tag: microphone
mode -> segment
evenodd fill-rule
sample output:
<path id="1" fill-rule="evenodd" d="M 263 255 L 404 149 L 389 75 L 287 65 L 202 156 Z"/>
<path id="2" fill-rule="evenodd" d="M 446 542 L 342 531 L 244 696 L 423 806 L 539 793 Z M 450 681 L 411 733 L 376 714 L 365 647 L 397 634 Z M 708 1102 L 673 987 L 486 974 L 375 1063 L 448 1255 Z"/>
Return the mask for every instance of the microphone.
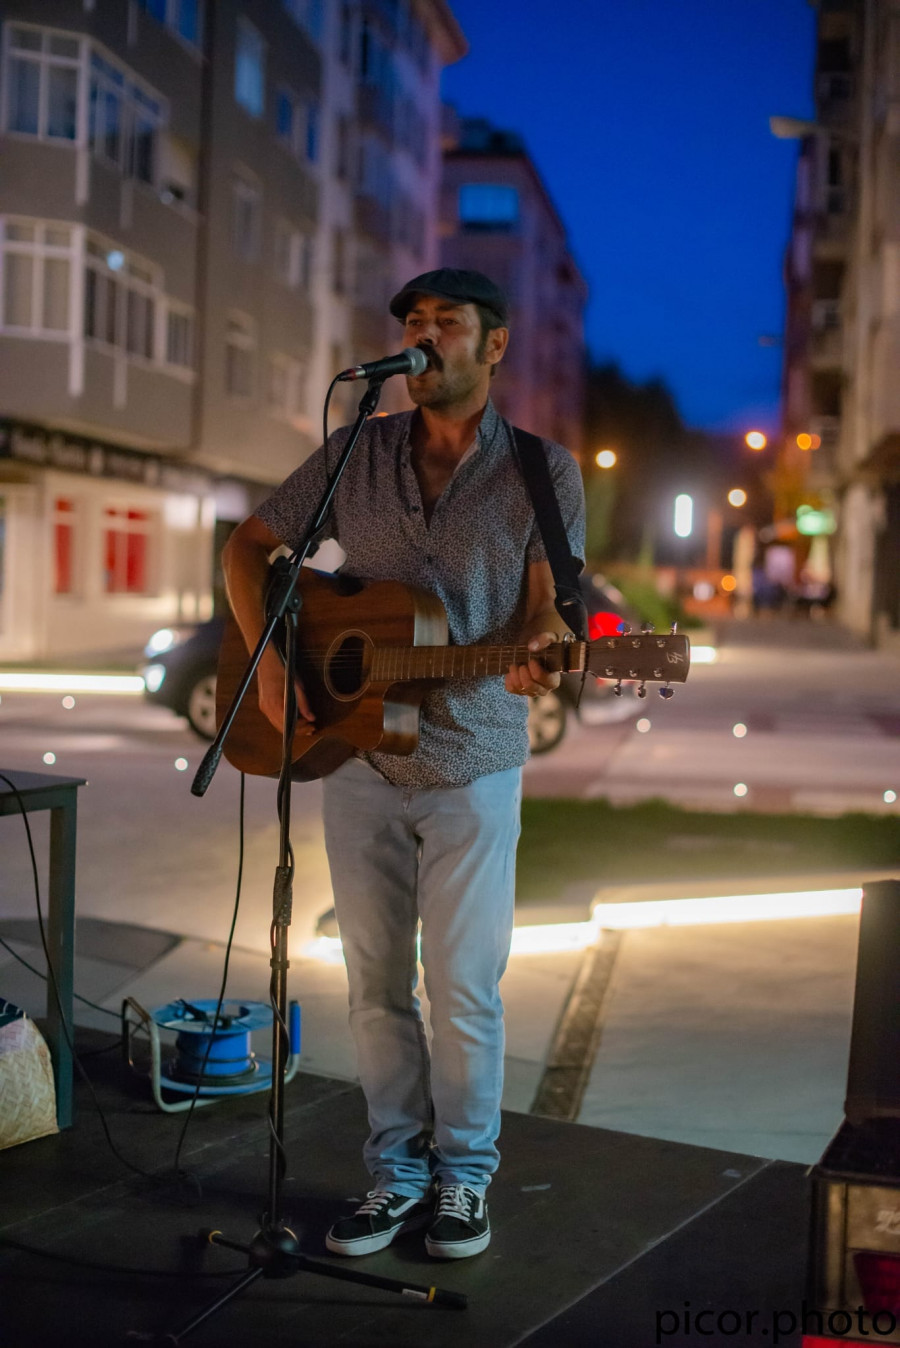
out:
<path id="1" fill-rule="evenodd" d="M 338 381 L 351 381 L 359 379 L 382 379 L 397 374 L 416 376 L 423 374 L 428 367 L 429 362 L 426 352 L 418 347 L 406 348 L 399 354 L 346 369 L 338 375 Z"/>

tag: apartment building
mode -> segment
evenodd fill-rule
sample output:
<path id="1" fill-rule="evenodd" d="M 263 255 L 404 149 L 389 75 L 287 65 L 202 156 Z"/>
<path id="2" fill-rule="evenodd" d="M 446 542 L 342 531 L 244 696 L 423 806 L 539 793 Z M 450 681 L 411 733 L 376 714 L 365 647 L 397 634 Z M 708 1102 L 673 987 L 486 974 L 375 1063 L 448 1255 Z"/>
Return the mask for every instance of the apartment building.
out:
<path id="1" fill-rule="evenodd" d="M 900 646 L 900 4 L 897 0 L 819 0 L 818 9 L 814 124 L 802 124 L 792 235 L 786 265 L 788 301 L 784 370 L 785 439 L 780 477 L 792 502 L 834 509 L 838 529 L 832 543 L 838 615 L 847 626 L 876 643 Z"/>
<path id="2" fill-rule="evenodd" d="M 341 366 L 385 353 L 395 341 L 382 301 L 394 285 L 434 264 L 436 196 L 440 162 L 438 81 L 441 65 L 464 52 L 463 36 L 441 0 L 0 0 L 0 154 L 0 636 L 0 659 L 27 659 L 134 648 L 160 623 L 208 616 L 214 601 L 216 559 L 228 530 L 320 442 L 321 406 L 329 379 Z M 345 419 L 350 406 L 338 402 L 331 425 Z"/>
<path id="3" fill-rule="evenodd" d="M 483 270 L 502 286 L 511 302 L 511 342 L 491 392 L 499 408 L 513 423 L 566 445 L 578 457 L 582 451 L 586 354 L 583 319 L 588 289 L 568 246 L 565 229 L 539 173 L 520 137 L 480 119 L 457 119 L 451 108 L 446 111 L 440 226 L 442 263 L 450 266 Z"/>

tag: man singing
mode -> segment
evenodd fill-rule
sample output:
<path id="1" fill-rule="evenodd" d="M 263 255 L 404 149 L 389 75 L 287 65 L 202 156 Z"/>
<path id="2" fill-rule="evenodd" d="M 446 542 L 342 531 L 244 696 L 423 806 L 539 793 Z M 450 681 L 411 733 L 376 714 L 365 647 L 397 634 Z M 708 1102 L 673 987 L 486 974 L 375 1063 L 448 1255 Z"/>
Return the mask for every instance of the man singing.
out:
<path id="1" fill-rule="evenodd" d="M 418 747 L 408 757 L 361 751 L 324 779 L 324 824 L 335 906 L 348 971 L 350 1019 L 371 1129 L 363 1154 L 375 1186 L 355 1213 L 335 1222 L 325 1240 L 332 1252 L 360 1256 L 386 1247 L 405 1226 L 426 1225 L 425 1250 L 436 1258 L 462 1258 L 482 1252 L 491 1240 L 485 1192 L 497 1168 L 504 1051 L 503 1010 L 498 986 L 508 959 L 514 916 L 514 860 L 520 825 L 521 771 L 528 754 L 526 698 L 542 696 L 560 682 L 539 664 L 538 653 L 567 630 L 554 607 L 554 582 L 508 427 L 489 399 L 489 384 L 509 341 L 507 300 L 498 287 L 480 272 L 442 268 L 414 278 L 391 300 L 390 311 L 404 326 L 405 345 L 422 347 L 430 360 L 424 373 L 406 380 L 414 411 L 368 420 L 335 494 L 328 531 L 347 555 L 341 572 L 365 580 L 393 580 L 425 588 L 440 598 L 447 612 L 452 644 L 527 644 L 535 656 L 498 679 L 450 680 L 424 696 Z M 282 544 L 297 547 L 350 432 L 344 427 L 295 471 L 231 537 L 223 555 L 229 598 L 249 650 L 262 634 L 269 555 Z M 565 448 L 542 441 L 572 554 L 583 559 L 584 503 L 579 468 Z M 270 645 L 258 666 L 259 708 L 280 731 L 284 715 L 284 666 Z M 433 1039 L 428 1044 L 417 995 L 416 935 L 418 923 Z M 313 713 L 298 687 L 299 714 L 313 727 Z"/>

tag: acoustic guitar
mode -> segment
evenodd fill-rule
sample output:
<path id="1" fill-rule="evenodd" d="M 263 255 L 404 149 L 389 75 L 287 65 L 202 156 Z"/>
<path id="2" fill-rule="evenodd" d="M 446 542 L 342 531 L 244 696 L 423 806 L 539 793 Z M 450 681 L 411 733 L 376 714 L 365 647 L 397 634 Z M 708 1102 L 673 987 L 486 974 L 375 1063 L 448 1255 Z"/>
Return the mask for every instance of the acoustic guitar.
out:
<path id="1" fill-rule="evenodd" d="M 303 602 L 298 618 L 297 671 L 316 719 L 311 733 L 301 719 L 292 747 L 293 778 L 309 780 L 327 775 L 359 749 L 402 755 L 412 754 L 418 743 L 420 706 L 425 694 L 443 680 L 502 677 L 511 665 L 528 663 L 528 646 L 448 646 L 447 616 L 440 600 L 421 588 L 396 582 L 363 583 L 303 568 L 298 586 Z M 561 641 L 540 652 L 541 663 L 552 672 L 589 673 L 601 679 L 664 683 L 685 682 L 689 667 L 689 642 L 684 635 L 628 634 L 588 642 Z M 282 736 L 259 710 L 256 680 L 252 681 L 225 743 L 225 756 L 239 771 L 274 777 L 281 767 Z M 219 657 L 216 699 L 219 723 L 227 711 L 248 662 L 247 648 L 233 615 L 228 616 Z"/>

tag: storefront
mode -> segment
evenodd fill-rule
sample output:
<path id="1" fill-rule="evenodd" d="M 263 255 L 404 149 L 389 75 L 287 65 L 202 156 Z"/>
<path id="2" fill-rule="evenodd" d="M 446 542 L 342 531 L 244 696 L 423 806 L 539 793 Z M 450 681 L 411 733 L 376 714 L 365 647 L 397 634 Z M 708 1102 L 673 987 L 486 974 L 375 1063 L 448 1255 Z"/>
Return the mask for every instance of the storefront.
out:
<path id="1" fill-rule="evenodd" d="M 166 458 L 14 421 L 0 420 L 0 661 L 52 661 L 69 656 L 125 657 L 140 650 L 152 630 L 168 622 L 204 619 L 212 612 L 215 557 L 219 497 L 226 504 L 225 518 L 238 519 L 254 506 L 252 485 L 219 481 L 210 474 Z"/>

